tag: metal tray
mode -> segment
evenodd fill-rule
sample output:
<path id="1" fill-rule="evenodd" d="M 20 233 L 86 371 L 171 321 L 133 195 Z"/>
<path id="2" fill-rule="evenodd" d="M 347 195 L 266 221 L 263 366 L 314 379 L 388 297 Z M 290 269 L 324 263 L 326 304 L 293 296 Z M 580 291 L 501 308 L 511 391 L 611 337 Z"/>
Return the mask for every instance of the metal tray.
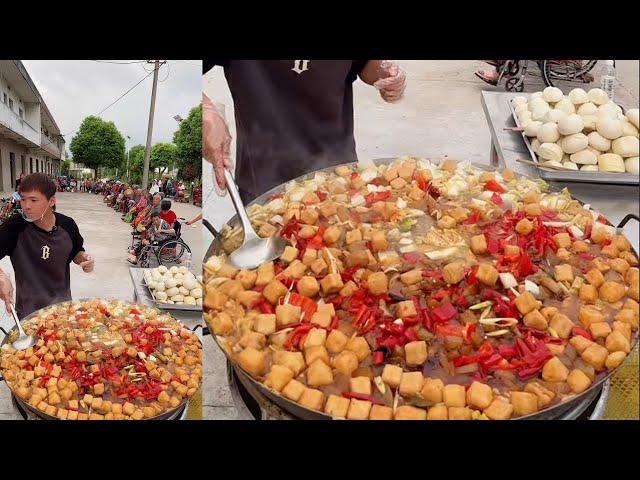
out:
<path id="1" fill-rule="evenodd" d="M 194 306 L 190 305 L 180 305 L 164 303 L 156 300 L 155 296 L 152 290 L 148 285 L 143 274 L 142 279 L 142 284 L 148 291 L 156 307 L 165 310 L 190 311 L 202 312 L 202 307 L 197 305 Z M 148 271 L 153 270 L 152 268 L 146 268 L 142 270 Z M 203 291 L 204 293 L 204 286 Z"/>
<path id="2" fill-rule="evenodd" d="M 640 185 L 640 176 L 626 173 L 588 172 L 566 170 L 568 171 L 546 170 L 541 165 L 538 169 L 539 176 L 548 181 L 560 181 L 565 182 L 588 183 L 609 184 L 616 185 Z M 531 142 L 524 132 L 520 132 L 523 138 L 531 157 L 532 161 L 539 163 L 537 155 L 532 149 Z M 514 108 L 512 98 L 507 101 L 517 127 L 521 126 Z"/>

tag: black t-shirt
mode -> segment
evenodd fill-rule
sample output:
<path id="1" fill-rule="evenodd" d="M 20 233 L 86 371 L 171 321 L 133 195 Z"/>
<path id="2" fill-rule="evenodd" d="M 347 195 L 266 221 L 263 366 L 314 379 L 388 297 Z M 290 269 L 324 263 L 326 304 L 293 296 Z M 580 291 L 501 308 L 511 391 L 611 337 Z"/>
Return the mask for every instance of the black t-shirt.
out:
<path id="1" fill-rule="evenodd" d="M 222 65 L 234 101 L 237 132 L 236 151 L 236 181 L 243 192 L 245 201 L 261 194 L 277 185 L 317 169 L 357 160 L 353 126 L 353 83 L 366 64 L 367 60 L 204 60 L 205 73 L 215 65 Z"/>
<path id="2" fill-rule="evenodd" d="M 0 226 L 0 259 L 9 256 L 15 273 L 16 283 L 16 311 L 20 319 L 39 309 L 58 302 L 71 300 L 70 281 L 70 264 L 77 253 L 84 250 L 82 237 L 74 220 L 55 211 L 56 223 L 52 231 L 48 232 L 24 220 L 20 215 L 14 215 Z"/>

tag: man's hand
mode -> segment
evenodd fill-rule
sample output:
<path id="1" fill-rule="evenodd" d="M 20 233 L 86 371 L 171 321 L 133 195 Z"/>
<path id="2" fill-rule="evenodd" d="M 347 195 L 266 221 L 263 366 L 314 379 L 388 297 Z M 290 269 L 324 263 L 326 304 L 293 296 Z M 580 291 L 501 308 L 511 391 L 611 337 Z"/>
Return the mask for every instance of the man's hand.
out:
<path id="1" fill-rule="evenodd" d="M 92 256 L 87 254 L 84 252 L 79 252 L 76 256 L 74 260 L 76 264 L 77 264 L 82 268 L 85 273 L 91 273 L 94 268 L 94 260 Z"/>
<path id="2" fill-rule="evenodd" d="M 403 96 L 406 86 L 406 74 L 397 64 L 387 61 L 382 61 L 379 67 L 379 79 L 372 85 L 378 89 L 382 98 L 387 102 L 393 102 L 397 101 Z"/>
<path id="3" fill-rule="evenodd" d="M 232 170 L 232 165 L 230 159 L 230 154 L 231 136 L 224 120 L 210 99 L 203 93 L 203 105 L 202 103 L 203 117 L 202 133 L 203 141 L 203 155 L 206 160 L 212 163 L 214 170 L 217 184 L 222 191 L 226 191 L 226 182 L 224 176 L 224 169 Z"/>
<path id="4" fill-rule="evenodd" d="M 0 269 L 0 297 L 4 302 L 7 313 L 11 313 L 10 307 L 13 303 L 13 286 L 10 280 L 6 274 Z"/>

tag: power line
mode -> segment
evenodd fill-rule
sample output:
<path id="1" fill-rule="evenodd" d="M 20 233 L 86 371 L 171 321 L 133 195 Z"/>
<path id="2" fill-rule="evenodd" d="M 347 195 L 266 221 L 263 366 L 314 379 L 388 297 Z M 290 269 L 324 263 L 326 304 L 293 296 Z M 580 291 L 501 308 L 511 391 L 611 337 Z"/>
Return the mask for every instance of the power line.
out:
<path id="1" fill-rule="evenodd" d="M 131 61 L 121 62 L 113 61 L 95 60 L 91 60 L 91 61 L 99 63 L 103 63 L 116 64 L 122 65 L 131 64 L 142 63 L 147 62 L 143 60 L 141 61 Z"/>
<path id="2" fill-rule="evenodd" d="M 174 61 L 183 63 L 200 68 L 202 68 L 202 65 L 200 64 L 192 63 L 188 61 L 184 60 L 174 60 Z"/>

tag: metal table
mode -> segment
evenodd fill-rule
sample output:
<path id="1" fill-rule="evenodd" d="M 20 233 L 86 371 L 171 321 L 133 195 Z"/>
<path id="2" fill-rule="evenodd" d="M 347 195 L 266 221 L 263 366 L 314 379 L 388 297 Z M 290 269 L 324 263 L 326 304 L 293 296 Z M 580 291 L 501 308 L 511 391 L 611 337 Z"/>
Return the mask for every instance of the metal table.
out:
<path id="1" fill-rule="evenodd" d="M 508 99 L 523 94 L 504 92 L 481 91 L 481 102 L 488 124 L 491 135 L 490 164 L 494 166 L 507 167 L 517 173 L 537 178 L 539 175 L 535 167 L 519 163 L 515 160 L 519 158 L 530 159 L 530 155 L 520 134 L 516 132 L 505 131 L 504 128 L 516 126 L 508 105 Z M 590 205 L 616 225 L 629 213 L 639 214 L 640 208 L 639 198 L 640 190 L 639 186 L 608 185 L 565 182 L 549 182 L 552 187 L 561 189 L 567 187 L 574 197 Z M 630 221 L 624 228 L 625 234 L 637 251 L 639 251 L 640 238 L 638 222 Z"/>

